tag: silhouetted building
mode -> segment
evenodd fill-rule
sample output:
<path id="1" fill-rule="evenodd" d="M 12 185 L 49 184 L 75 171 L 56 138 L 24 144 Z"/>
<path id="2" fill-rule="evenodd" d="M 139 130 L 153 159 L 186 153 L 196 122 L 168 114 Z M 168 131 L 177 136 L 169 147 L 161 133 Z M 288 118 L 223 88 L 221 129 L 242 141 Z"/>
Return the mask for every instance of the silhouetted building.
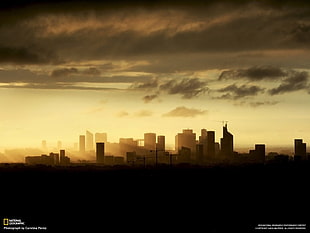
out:
<path id="1" fill-rule="evenodd" d="M 59 154 L 57 153 L 53 153 L 53 152 L 48 155 L 42 154 L 44 155 L 38 156 L 26 156 L 25 159 L 25 163 L 31 165 L 49 165 L 53 166 L 58 165 L 61 163 L 65 164 L 69 164 L 71 159 L 65 156 L 64 155 L 65 161 L 65 163 L 63 163 L 63 160 L 59 160 Z M 63 155 L 61 151 L 61 159 L 63 158 L 62 155 Z"/>
<path id="2" fill-rule="evenodd" d="M 208 131 L 207 134 L 207 155 L 206 153 L 207 159 L 215 159 L 215 132 L 213 131 Z"/>
<path id="3" fill-rule="evenodd" d="M 262 163 L 266 162 L 265 161 L 265 145 L 263 144 L 256 144 L 255 147 L 255 154 L 257 162 Z"/>
<path id="4" fill-rule="evenodd" d="M 105 148 L 105 143 L 98 143 L 100 142 L 96 143 L 96 162 L 101 164 L 105 163 L 105 155 L 104 152 L 105 154 L 104 146 Z"/>
<path id="5" fill-rule="evenodd" d="M 104 156 L 104 164 L 106 165 L 113 166 L 114 164 L 114 156 Z"/>
<path id="6" fill-rule="evenodd" d="M 60 150 L 60 165 L 66 165 L 70 164 L 70 158 L 65 155 L 65 150 Z"/>
<path id="7" fill-rule="evenodd" d="M 233 154 L 233 136 L 230 132 L 229 133 L 227 129 L 227 125 L 226 123 L 224 127 L 223 125 L 223 138 L 221 138 L 221 155 L 225 158 L 231 158 L 231 157 Z"/>
<path id="8" fill-rule="evenodd" d="M 181 149 L 179 151 L 178 162 L 181 163 L 190 163 L 191 161 L 191 149 L 186 147 L 181 147 Z"/>
<path id="9" fill-rule="evenodd" d="M 97 143 L 98 142 L 102 142 L 107 143 L 107 133 L 96 133 L 95 136 L 95 142 Z"/>
<path id="10" fill-rule="evenodd" d="M 183 133 L 178 133 L 175 137 L 175 150 L 179 152 L 180 155 L 180 151 L 182 148 L 186 148 L 190 150 L 190 154 L 192 158 L 195 156 L 196 150 L 196 135 L 197 134 L 193 133 L 193 130 L 187 129 L 185 130 L 184 128 Z"/>
<path id="11" fill-rule="evenodd" d="M 55 153 L 51 152 L 49 155 L 53 160 L 53 165 L 59 165 L 59 161 L 60 163 L 59 158 L 59 153 Z"/>
<path id="12" fill-rule="evenodd" d="M 144 136 L 144 148 L 147 150 L 155 150 L 156 148 L 156 134 L 154 133 L 145 133 Z"/>
<path id="13" fill-rule="evenodd" d="M 119 145 L 120 153 L 122 156 L 126 156 L 126 153 L 129 152 L 133 152 L 137 150 L 137 141 L 133 140 L 133 138 L 120 138 L 119 141 Z"/>
<path id="14" fill-rule="evenodd" d="M 156 147 L 158 151 L 165 151 L 165 136 L 160 135 L 160 136 L 157 137 L 157 147 Z"/>
<path id="15" fill-rule="evenodd" d="M 80 135 L 79 138 L 79 150 L 80 154 L 85 154 L 85 135 Z"/>
<path id="16" fill-rule="evenodd" d="M 94 149 L 93 142 L 94 142 L 93 135 L 90 131 L 86 131 L 86 151 L 92 151 Z"/>
<path id="17" fill-rule="evenodd" d="M 204 153 L 204 148 L 203 144 L 197 144 L 196 147 L 196 160 L 197 164 L 201 164 L 199 165 L 203 164 L 204 161 L 204 157 L 203 153 L 204 155 L 203 151 Z"/>
<path id="18" fill-rule="evenodd" d="M 207 130 L 205 129 L 201 129 L 201 136 L 199 136 L 199 144 L 203 146 L 203 155 L 201 159 L 201 162 L 204 162 L 206 160 L 207 156 Z"/>
<path id="19" fill-rule="evenodd" d="M 305 142 L 304 144 L 302 139 L 295 139 L 294 142 L 294 160 L 305 160 L 307 159 L 306 144 Z"/>
<path id="20" fill-rule="evenodd" d="M 120 156 L 114 156 L 114 165 L 123 165 L 124 163 L 124 157 Z"/>
<path id="21" fill-rule="evenodd" d="M 134 165 L 137 158 L 136 152 L 127 152 L 126 155 L 126 159 L 127 163 Z"/>

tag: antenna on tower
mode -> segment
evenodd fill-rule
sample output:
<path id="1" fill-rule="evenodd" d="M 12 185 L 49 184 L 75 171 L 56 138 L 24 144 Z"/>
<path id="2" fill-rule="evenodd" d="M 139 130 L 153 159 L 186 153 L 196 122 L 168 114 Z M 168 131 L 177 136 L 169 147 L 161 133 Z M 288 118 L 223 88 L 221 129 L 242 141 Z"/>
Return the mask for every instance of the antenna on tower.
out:
<path id="1" fill-rule="evenodd" d="M 222 121 L 223 127 L 227 127 L 227 125 L 228 121 L 223 121 L 225 120 Z"/>

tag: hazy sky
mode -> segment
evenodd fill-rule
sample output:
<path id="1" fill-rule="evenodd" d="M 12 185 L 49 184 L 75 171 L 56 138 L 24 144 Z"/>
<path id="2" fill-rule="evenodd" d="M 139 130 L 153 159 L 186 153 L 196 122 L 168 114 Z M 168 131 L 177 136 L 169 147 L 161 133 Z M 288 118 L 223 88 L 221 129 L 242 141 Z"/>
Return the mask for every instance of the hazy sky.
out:
<path id="1" fill-rule="evenodd" d="M 119 1 L 108 2 L 92 1 L 24 1 L 1 2 L 0 19 L 0 147 L 40 146 L 42 139 L 55 144 L 59 140 L 69 147 L 88 129 L 92 132 L 107 132 L 109 141 L 116 142 L 122 137 L 142 138 L 145 131 L 166 135 L 167 144 L 174 144 L 174 136 L 185 128 L 192 128 L 199 135 L 201 128 L 216 130 L 216 140 L 222 136 L 221 121 L 226 120 L 230 131 L 235 135 L 235 146 L 252 146 L 256 143 L 265 143 L 269 145 L 293 145 L 293 138 L 302 138 L 310 144 L 310 110 L 309 106 L 310 94 L 309 76 L 310 68 L 310 4 L 304 1 L 136 1 L 131 3 Z"/>

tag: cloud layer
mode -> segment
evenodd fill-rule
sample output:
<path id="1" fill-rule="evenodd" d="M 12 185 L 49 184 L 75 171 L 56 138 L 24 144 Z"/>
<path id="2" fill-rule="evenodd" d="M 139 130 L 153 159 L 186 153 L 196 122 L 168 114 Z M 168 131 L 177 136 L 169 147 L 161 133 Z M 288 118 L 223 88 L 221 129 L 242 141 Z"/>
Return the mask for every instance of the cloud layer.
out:
<path id="1" fill-rule="evenodd" d="M 163 114 L 164 117 L 195 117 L 200 115 L 204 115 L 208 113 L 207 112 L 206 110 L 202 110 L 193 108 L 188 108 L 184 106 L 179 106 L 181 107 L 176 107 L 176 108 L 172 110 L 167 113 Z"/>

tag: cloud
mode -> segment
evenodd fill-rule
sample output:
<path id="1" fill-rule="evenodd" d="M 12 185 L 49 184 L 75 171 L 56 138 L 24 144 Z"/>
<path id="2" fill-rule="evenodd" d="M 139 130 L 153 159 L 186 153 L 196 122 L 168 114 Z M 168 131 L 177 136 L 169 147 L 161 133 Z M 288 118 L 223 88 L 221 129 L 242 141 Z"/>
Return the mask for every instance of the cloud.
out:
<path id="1" fill-rule="evenodd" d="M 193 108 L 189 108 L 182 106 L 178 107 L 177 107 L 169 112 L 162 115 L 164 117 L 196 117 L 196 116 L 208 114 L 206 110 L 202 110 Z"/>
<path id="2" fill-rule="evenodd" d="M 271 95 L 276 95 L 285 93 L 290 92 L 302 90 L 307 90 L 309 89 L 308 80 L 309 75 L 306 71 L 298 72 L 295 71 L 287 78 L 277 87 L 269 90 L 268 93 Z"/>
<path id="3" fill-rule="evenodd" d="M 270 80 L 276 80 L 287 75 L 287 72 L 280 68 L 271 66 L 255 66 L 247 69 L 229 70 L 224 71 L 220 74 L 219 79 L 220 80 L 233 79 L 238 79 L 242 78 L 243 79 L 247 79 L 250 81 L 257 81 L 269 79 Z"/>
<path id="4" fill-rule="evenodd" d="M 37 53 L 33 52 L 26 48 L 20 47 L 0 47 L 0 63 L 6 63 L 25 64 L 38 64 L 46 62 L 46 58 L 40 57 Z"/>
<path id="5" fill-rule="evenodd" d="M 61 77 L 68 76 L 73 74 L 77 74 L 78 72 L 79 71 L 75 68 L 65 68 L 61 69 L 56 69 L 52 71 L 51 76 L 54 77 Z"/>
<path id="6" fill-rule="evenodd" d="M 194 97 L 196 97 L 207 91 L 208 89 L 206 86 L 206 82 L 199 80 L 201 79 L 196 78 L 188 79 L 190 78 L 185 78 L 180 81 L 175 80 L 171 80 L 161 85 L 160 86 L 160 90 L 164 91 L 171 95 L 178 94 L 182 95 L 182 98 L 186 99 L 190 99 Z"/>
<path id="7" fill-rule="evenodd" d="M 126 117 L 130 115 L 129 114 L 127 111 L 122 111 L 118 113 L 117 112 L 116 116 L 122 118 L 122 117 Z"/>
<path id="8" fill-rule="evenodd" d="M 137 89 L 150 89 L 157 88 L 158 86 L 158 80 L 156 79 L 150 79 L 152 80 L 148 80 L 143 82 L 134 83 L 130 88 Z"/>
<path id="9" fill-rule="evenodd" d="M 278 101 L 259 101 L 255 102 L 251 102 L 248 104 L 252 107 L 257 107 L 269 105 L 270 106 L 275 105 L 279 103 Z"/>
<path id="10" fill-rule="evenodd" d="M 225 94 L 218 98 L 223 99 L 238 99 L 243 98 L 249 96 L 255 96 L 262 92 L 264 92 L 264 88 L 259 87 L 255 85 L 250 86 L 244 85 L 238 86 L 234 84 L 233 84 L 218 90 L 218 92 L 226 92 Z"/>
<path id="11" fill-rule="evenodd" d="M 142 98 L 146 104 L 147 103 L 148 103 L 157 98 L 158 98 L 158 95 L 156 94 L 152 94 L 154 95 L 147 95 Z"/>
<path id="12" fill-rule="evenodd" d="M 149 117 L 153 115 L 153 112 L 151 111 L 146 110 L 142 110 L 140 111 L 135 113 L 134 116 L 137 117 Z"/>
<path id="13" fill-rule="evenodd" d="M 83 71 L 83 74 L 93 76 L 97 76 L 101 74 L 100 70 L 98 70 L 98 69 L 94 67 L 91 67 Z"/>

